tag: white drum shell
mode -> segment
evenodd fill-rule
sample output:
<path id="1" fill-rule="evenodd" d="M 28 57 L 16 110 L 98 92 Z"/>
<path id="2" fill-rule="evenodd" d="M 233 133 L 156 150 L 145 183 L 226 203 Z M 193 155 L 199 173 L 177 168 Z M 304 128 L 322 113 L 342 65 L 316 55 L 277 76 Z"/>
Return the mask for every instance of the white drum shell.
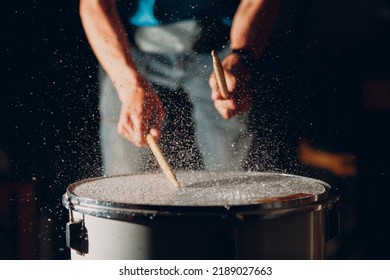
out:
<path id="1" fill-rule="evenodd" d="M 104 259 L 108 260 L 123 259 L 237 259 L 326 259 L 326 208 L 312 212 L 300 213 L 273 218 L 249 217 L 244 214 L 236 214 L 234 220 L 213 218 L 205 221 L 195 220 L 161 221 L 157 218 L 153 221 L 140 223 L 113 220 L 74 212 L 75 219 L 83 219 L 88 232 L 89 253 L 82 255 L 71 249 L 71 259 Z"/>
<path id="2" fill-rule="evenodd" d="M 134 260 L 139 259 L 145 260 L 150 259 L 224 259 L 233 257 L 230 239 L 230 234 L 227 228 L 227 222 L 223 218 L 217 217 L 204 217 L 204 220 L 191 218 L 187 220 L 182 218 L 160 221 L 156 218 L 142 222 L 129 222 L 97 217 L 86 214 L 78 213 L 74 215 L 75 219 L 83 219 L 88 232 L 89 252 L 84 255 L 78 254 L 75 250 L 71 250 L 71 258 L 92 260 L 101 259 L 107 260 L 124 259 Z"/>

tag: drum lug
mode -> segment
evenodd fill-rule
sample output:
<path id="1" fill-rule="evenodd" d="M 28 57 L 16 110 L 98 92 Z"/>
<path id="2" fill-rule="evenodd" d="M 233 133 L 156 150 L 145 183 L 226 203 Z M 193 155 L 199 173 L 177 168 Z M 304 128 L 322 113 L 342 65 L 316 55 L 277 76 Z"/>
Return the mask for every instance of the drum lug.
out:
<path id="1" fill-rule="evenodd" d="M 334 204 L 333 207 L 326 211 L 326 227 L 327 225 L 326 234 L 326 242 L 327 242 L 336 237 L 340 235 L 340 214 L 338 210 L 336 208 Z"/>
<path id="2" fill-rule="evenodd" d="M 88 236 L 88 232 L 85 226 L 84 220 L 79 220 L 75 221 L 73 217 L 73 213 L 70 201 L 68 204 L 69 213 L 69 217 L 70 221 L 66 225 L 66 246 L 71 249 L 75 250 L 79 255 L 84 255 L 88 253 L 89 249 Z"/>

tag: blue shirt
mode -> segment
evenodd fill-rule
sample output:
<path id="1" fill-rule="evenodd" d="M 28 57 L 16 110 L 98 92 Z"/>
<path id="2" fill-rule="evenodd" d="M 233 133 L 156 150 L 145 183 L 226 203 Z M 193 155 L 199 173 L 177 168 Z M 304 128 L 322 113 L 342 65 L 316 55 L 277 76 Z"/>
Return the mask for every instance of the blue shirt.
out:
<path id="1" fill-rule="evenodd" d="M 136 26 L 152 26 L 184 20 L 194 19 L 200 22 L 207 21 L 219 21 L 228 25 L 230 25 L 234 14 L 240 1 L 238 0 L 168 0 L 139 0 L 135 1 L 131 1 L 130 4 L 135 11 L 134 13 L 129 16 L 129 23 Z"/>

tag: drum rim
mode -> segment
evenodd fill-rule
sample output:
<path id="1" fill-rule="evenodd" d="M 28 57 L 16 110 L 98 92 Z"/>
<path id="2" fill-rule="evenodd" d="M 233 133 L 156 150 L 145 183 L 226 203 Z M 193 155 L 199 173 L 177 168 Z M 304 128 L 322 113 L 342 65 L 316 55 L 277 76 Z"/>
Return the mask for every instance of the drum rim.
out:
<path id="1" fill-rule="evenodd" d="M 271 172 L 238 171 L 244 173 L 262 175 L 272 175 L 293 177 L 311 181 L 321 184 L 326 189 L 323 193 L 316 195 L 314 194 L 307 197 L 284 200 L 259 203 L 236 205 L 209 205 L 205 206 L 197 205 L 162 205 L 140 204 L 116 202 L 100 200 L 75 195 L 72 191 L 78 186 L 85 183 L 93 181 L 118 177 L 122 177 L 140 175 L 158 174 L 158 172 L 144 174 L 146 173 L 129 174 L 109 176 L 102 176 L 79 180 L 69 185 L 62 199 L 63 205 L 67 208 L 78 212 L 95 216 L 123 220 L 130 219 L 141 216 L 146 218 L 167 216 L 184 217 L 196 216 L 211 217 L 224 215 L 232 213 L 254 212 L 263 213 L 260 215 L 274 215 L 283 208 L 283 213 L 300 212 L 303 208 L 316 210 L 319 205 L 326 204 L 335 199 L 328 194 L 331 188 L 327 183 L 317 179 L 291 174 Z M 211 173 L 208 171 L 195 171 L 203 173 Z M 224 173 L 222 171 L 212 173 Z"/>

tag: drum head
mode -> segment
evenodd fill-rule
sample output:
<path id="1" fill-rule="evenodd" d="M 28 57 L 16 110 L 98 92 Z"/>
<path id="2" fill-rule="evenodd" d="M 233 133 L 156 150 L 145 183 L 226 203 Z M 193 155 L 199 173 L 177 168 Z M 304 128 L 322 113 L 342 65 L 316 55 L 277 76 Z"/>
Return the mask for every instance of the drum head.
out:
<path id="1" fill-rule="evenodd" d="M 330 187 L 322 181 L 304 177 L 274 173 L 252 172 L 204 172 L 195 171 L 191 172 L 177 172 L 176 175 L 182 186 L 177 188 L 162 174 L 142 174 L 95 178 L 77 182 L 69 186 L 66 194 L 69 200 L 84 204 L 116 206 L 123 208 L 162 207 L 229 207 L 250 205 L 275 204 L 275 202 L 286 201 L 298 204 L 310 201 L 311 202 L 318 200 L 319 196 L 326 194 Z"/>

